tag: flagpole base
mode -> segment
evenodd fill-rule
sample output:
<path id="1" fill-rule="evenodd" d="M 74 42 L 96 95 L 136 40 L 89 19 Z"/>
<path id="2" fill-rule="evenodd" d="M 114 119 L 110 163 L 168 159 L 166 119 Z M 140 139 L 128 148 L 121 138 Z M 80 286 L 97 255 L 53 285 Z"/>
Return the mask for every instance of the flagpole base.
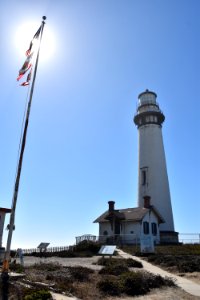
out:
<path id="1" fill-rule="evenodd" d="M 8 272 L 4 271 L 3 273 L 2 271 L 1 278 L 1 286 L 2 300 L 8 300 L 9 292 L 9 276 Z"/>

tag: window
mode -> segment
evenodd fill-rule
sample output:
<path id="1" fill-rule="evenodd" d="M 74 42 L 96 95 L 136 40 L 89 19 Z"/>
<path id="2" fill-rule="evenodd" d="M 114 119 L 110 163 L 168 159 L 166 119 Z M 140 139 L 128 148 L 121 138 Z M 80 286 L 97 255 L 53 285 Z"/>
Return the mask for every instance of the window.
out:
<path id="1" fill-rule="evenodd" d="M 108 233 L 106 229 L 103 233 L 103 235 L 108 235 Z"/>
<path id="2" fill-rule="evenodd" d="M 151 225 L 152 229 L 152 233 L 155 237 L 157 234 L 157 224 L 156 223 L 152 223 Z"/>
<path id="3" fill-rule="evenodd" d="M 146 170 L 142 170 L 142 185 L 145 185 L 146 183 Z"/>
<path id="4" fill-rule="evenodd" d="M 150 118 L 150 122 L 153 122 L 154 120 L 154 116 L 151 115 Z"/>
<path id="5" fill-rule="evenodd" d="M 142 167 L 140 170 L 140 184 L 143 186 L 147 186 L 148 184 L 148 167 Z"/>
<path id="6" fill-rule="evenodd" d="M 143 221 L 143 230 L 144 234 L 149 234 L 149 223 L 145 221 L 144 223 Z"/>
<path id="7" fill-rule="evenodd" d="M 149 123 L 150 119 L 150 117 L 148 116 L 146 116 L 146 122 Z"/>

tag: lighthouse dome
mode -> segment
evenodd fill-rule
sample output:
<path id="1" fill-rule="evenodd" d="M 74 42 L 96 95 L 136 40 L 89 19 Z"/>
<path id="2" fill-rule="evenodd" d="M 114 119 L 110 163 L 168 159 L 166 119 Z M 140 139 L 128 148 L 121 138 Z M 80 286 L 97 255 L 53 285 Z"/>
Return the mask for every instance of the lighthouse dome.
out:
<path id="1" fill-rule="evenodd" d="M 156 104 L 156 100 L 157 96 L 156 93 L 153 92 L 148 90 L 148 88 L 146 91 L 138 95 L 140 96 L 138 96 L 139 102 L 139 106 L 149 104 Z"/>

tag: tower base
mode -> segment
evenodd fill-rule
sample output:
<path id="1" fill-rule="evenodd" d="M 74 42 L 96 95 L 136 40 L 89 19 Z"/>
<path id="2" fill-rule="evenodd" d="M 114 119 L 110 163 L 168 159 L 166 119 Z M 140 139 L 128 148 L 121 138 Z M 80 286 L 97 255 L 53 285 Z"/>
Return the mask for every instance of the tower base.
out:
<path id="1" fill-rule="evenodd" d="M 179 242 L 179 241 L 178 237 L 179 233 L 174 231 L 160 231 L 160 243 L 163 244 L 178 244 Z"/>

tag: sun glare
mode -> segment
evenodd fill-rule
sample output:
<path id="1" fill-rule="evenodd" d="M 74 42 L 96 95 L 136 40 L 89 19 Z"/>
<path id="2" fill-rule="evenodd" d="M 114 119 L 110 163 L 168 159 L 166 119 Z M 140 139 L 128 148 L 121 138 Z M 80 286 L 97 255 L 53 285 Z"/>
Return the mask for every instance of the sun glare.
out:
<path id="1" fill-rule="evenodd" d="M 18 28 L 16 32 L 15 39 L 15 43 L 17 49 L 18 49 L 20 57 L 25 57 L 25 53 L 27 49 L 28 51 L 29 45 L 34 35 L 38 29 L 40 25 L 39 23 L 25 23 Z M 42 40 L 41 45 L 40 56 L 40 60 L 43 61 L 48 60 L 52 58 L 55 51 L 55 41 L 53 32 L 49 27 L 49 26 L 45 25 L 44 28 Z"/>

